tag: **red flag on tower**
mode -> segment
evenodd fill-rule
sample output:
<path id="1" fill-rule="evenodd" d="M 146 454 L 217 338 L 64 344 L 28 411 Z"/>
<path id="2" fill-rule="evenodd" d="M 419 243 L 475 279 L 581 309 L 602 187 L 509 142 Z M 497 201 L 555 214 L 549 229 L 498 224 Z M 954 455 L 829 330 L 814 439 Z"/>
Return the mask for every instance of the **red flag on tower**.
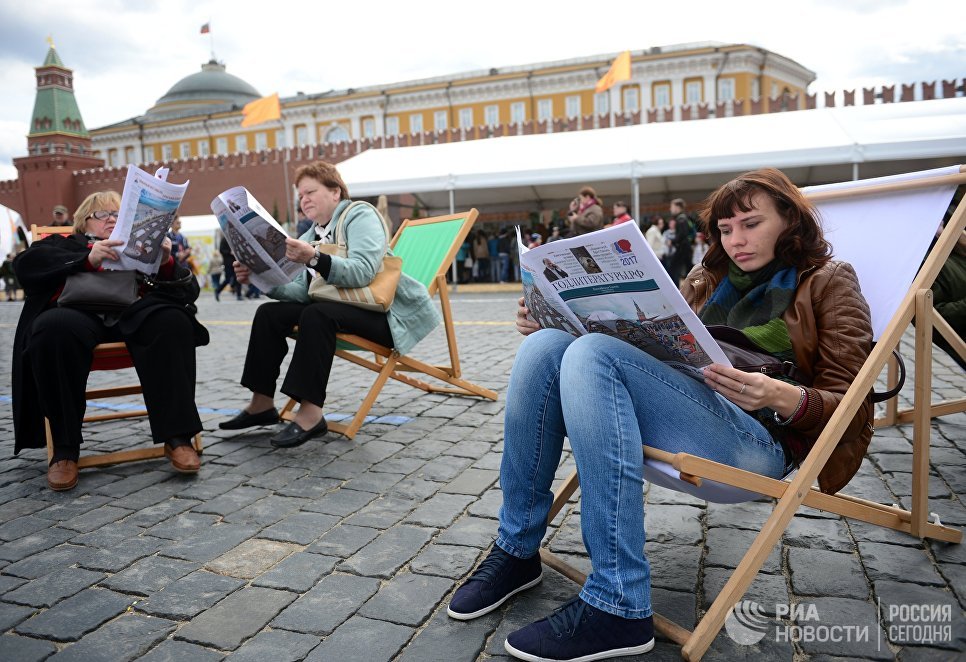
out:
<path id="1" fill-rule="evenodd" d="M 200 34 L 208 34 L 210 31 L 210 23 L 206 23 L 202 25 L 200 30 Z"/>

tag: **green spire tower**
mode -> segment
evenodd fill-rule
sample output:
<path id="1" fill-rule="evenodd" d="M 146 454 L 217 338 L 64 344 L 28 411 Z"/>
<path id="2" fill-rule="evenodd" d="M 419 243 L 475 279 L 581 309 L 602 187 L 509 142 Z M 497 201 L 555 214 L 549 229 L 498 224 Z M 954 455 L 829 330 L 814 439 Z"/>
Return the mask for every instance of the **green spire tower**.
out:
<path id="1" fill-rule="evenodd" d="M 28 136 L 28 150 L 30 154 L 57 153 L 69 153 L 91 155 L 91 142 L 74 95 L 72 70 L 64 65 L 53 44 L 52 40 L 48 39 L 49 49 L 42 65 L 36 68 L 37 90 Z"/>

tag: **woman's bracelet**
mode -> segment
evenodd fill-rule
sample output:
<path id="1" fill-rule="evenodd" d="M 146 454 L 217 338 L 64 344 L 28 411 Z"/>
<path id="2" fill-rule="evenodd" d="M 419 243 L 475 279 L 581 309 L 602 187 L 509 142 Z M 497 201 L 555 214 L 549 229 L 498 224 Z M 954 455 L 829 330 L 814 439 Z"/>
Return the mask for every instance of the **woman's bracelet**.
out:
<path id="1" fill-rule="evenodd" d="M 807 391 L 803 386 L 798 386 L 801 392 L 799 401 L 793 413 L 786 419 L 782 420 L 777 411 L 773 413 L 775 425 L 786 426 L 801 418 L 806 408 L 807 402 Z"/>

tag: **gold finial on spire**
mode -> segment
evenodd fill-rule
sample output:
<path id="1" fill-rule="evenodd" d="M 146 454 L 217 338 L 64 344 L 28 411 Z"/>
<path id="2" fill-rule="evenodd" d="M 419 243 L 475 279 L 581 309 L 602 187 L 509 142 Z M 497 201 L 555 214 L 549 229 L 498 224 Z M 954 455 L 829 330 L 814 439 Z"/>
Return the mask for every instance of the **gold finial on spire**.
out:
<path id="1" fill-rule="evenodd" d="M 46 38 L 46 42 L 47 42 L 50 48 L 55 48 L 54 42 L 51 34 L 47 34 L 49 35 Z"/>

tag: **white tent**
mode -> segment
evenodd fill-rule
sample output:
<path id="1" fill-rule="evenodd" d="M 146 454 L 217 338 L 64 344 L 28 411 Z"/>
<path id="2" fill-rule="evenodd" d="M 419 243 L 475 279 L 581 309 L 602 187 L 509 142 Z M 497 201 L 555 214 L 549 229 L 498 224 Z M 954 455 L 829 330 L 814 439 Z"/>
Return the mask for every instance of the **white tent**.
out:
<path id="1" fill-rule="evenodd" d="M 646 196 L 665 201 L 669 194 L 706 193 L 736 174 L 758 167 L 771 166 L 781 168 L 799 185 L 819 184 L 946 166 L 966 160 L 966 98 L 810 110 L 706 120 L 654 123 L 600 130 L 497 138 L 404 148 L 369 150 L 338 165 L 353 197 L 412 193 L 431 211 L 526 202 L 554 206 L 573 197 L 581 184 L 593 185 L 602 196 Z"/>

